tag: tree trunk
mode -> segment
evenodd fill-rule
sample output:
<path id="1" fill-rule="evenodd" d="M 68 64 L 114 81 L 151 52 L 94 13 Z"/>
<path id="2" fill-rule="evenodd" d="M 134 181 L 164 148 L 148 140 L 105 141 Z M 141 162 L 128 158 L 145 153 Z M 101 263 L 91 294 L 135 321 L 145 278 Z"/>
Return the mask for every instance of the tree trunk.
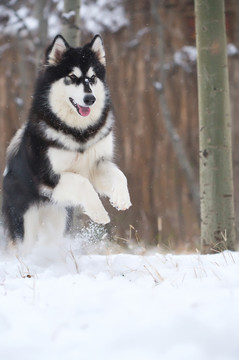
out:
<path id="1" fill-rule="evenodd" d="M 48 28 L 48 5 L 49 5 L 47 0 L 39 0 L 35 2 L 35 15 L 38 20 L 38 35 L 36 41 L 36 69 L 36 73 L 38 73 L 39 67 L 40 66 L 43 59 L 44 49 L 46 45 L 47 40 Z"/>
<path id="2" fill-rule="evenodd" d="M 195 0 L 196 20 L 196 35 L 198 54 L 198 76 L 200 143 L 200 185 L 201 207 L 201 244 L 203 253 L 228 249 L 233 250 L 235 245 L 235 226 L 232 158 L 231 131 L 231 122 L 226 44 L 226 40 L 224 6 L 224 0 Z"/>
<path id="3" fill-rule="evenodd" d="M 66 40 L 71 46 L 76 47 L 80 45 L 80 16 L 79 12 L 80 6 L 80 0 L 64 0 L 64 11 L 63 18 L 64 22 L 62 28 L 62 34 Z"/>

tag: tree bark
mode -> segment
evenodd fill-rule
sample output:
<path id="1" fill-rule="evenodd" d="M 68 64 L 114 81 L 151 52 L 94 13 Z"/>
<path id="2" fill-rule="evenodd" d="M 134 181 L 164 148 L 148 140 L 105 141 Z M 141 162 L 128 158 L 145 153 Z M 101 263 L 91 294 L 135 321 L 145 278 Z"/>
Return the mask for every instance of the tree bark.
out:
<path id="1" fill-rule="evenodd" d="M 64 37 L 69 44 L 74 47 L 76 47 L 80 45 L 80 16 L 79 12 L 80 6 L 80 0 L 64 0 L 64 9 L 63 20 L 64 20 L 62 28 L 62 33 Z"/>
<path id="2" fill-rule="evenodd" d="M 41 64 L 41 60 L 43 60 L 44 49 L 46 45 L 48 30 L 48 20 L 47 13 L 48 7 L 47 9 L 48 4 L 47 0 L 39 0 L 35 2 L 35 13 L 36 17 L 38 20 L 38 35 L 36 43 L 36 73 L 38 73 L 39 67 Z"/>
<path id="3" fill-rule="evenodd" d="M 235 244 L 235 226 L 232 158 L 231 129 L 231 119 L 229 93 L 228 70 L 226 48 L 225 15 L 224 0 L 195 0 L 196 20 L 196 35 L 198 54 L 198 82 L 199 104 L 200 158 L 200 185 L 201 207 L 201 249 L 203 253 L 228 249 L 234 250 Z"/>

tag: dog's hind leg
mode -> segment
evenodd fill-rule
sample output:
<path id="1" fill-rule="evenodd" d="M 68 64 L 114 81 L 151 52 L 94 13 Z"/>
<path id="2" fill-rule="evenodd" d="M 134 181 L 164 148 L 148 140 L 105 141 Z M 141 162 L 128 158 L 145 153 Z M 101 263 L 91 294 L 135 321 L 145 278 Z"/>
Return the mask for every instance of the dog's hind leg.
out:
<path id="1" fill-rule="evenodd" d="M 24 216 L 24 241 L 22 247 L 22 252 L 26 254 L 29 253 L 37 241 L 40 241 L 44 243 L 48 243 L 53 242 L 63 237 L 66 223 L 66 210 L 62 207 L 57 207 L 56 205 L 48 203 L 49 204 L 34 205 L 30 207 Z"/>
<path id="2" fill-rule="evenodd" d="M 24 233 L 24 222 L 22 212 L 12 206 L 11 206 L 4 201 L 2 210 L 3 216 L 4 232 L 6 244 L 7 247 L 10 244 L 15 245 L 22 242 L 23 241 Z"/>
<path id="3" fill-rule="evenodd" d="M 63 238 L 66 226 L 67 211 L 64 207 L 58 206 L 54 204 L 49 203 L 47 204 L 42 204 L 39 208 L 39 223 L 40 227 L 39 232 L 40 239 L 44 242 L 54 242 Z"/>
<path id="4" fill-rule="evenodd" d="M 22 252 L 26 254 L 30 251 L 36 242 L 38 238 L 39 226 L 39 210 L 37 205 L 32 205 L 27 211 L 24 216 L 24 240 L 22 248 Z"/>

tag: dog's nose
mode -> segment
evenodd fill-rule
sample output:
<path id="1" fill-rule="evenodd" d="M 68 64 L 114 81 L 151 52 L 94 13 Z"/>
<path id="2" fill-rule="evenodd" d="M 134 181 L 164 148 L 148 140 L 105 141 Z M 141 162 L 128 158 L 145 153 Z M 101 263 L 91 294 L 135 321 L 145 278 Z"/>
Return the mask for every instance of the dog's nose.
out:
<path id="1" fill-rule="evenodd" d="M 96 99 L 94 95 L 90 94 L 86 94 L 88 95 L 85 95 L 84 99 L 83 99 L 85 104 L 88 106 L 93 105 Z"/>

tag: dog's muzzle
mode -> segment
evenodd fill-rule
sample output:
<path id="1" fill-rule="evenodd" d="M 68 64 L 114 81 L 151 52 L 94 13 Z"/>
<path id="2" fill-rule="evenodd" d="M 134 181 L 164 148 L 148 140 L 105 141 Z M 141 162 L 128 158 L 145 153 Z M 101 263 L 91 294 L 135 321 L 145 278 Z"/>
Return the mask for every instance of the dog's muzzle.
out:
<path id="1" fill-rule="evenodd" d="M 88 94 L 83 97 L 84 104 L 87 106 L 82 106 L 77 103 L 70 97 L 69 99 L 73 105 L 76 109 L 79 115 L 83 116 L 84 117 L 89 115 L 91 110 L 90 107 L 90 106 L 94 104 L 96 100 L 95 96 L 92 94 Z"/>

